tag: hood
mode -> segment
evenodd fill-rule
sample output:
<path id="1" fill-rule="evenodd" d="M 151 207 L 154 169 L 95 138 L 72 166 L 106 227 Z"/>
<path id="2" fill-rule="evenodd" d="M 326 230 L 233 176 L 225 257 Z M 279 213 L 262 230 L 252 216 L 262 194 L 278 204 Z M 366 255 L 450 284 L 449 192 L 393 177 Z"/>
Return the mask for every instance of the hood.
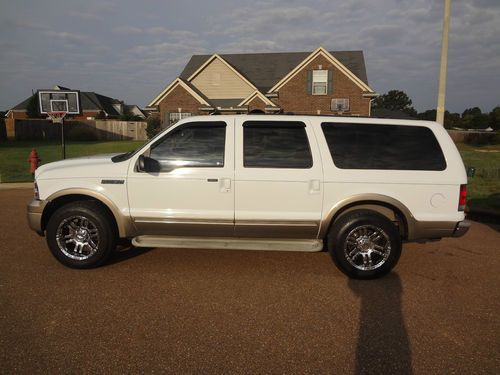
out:
<path id="1" fill-rule="evenodd" d="M 108 177 L 122 177 L 126 176 L 129 161 L 114 163 L 111 159 L 112 157 L 119 154 L 114 154 L 104 154 L 67 159 L 50 163 L 43 165 L 36 170 L 35 179 L 43 179 L 77 178 Z"/>

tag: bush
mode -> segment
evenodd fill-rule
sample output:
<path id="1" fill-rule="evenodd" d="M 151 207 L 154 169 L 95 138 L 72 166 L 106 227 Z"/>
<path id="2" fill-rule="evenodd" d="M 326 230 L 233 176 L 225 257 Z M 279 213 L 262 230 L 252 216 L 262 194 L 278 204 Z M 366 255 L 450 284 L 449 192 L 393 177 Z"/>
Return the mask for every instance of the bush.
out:
<path id="1" fill-rule="evenodd" d="M 499 138 L 496 132 L 472 132 L 465 135 L 465 140 L 464 138 L 465 143 L 470 145 L 479 146 L 491 144 L 495 144 L 498 142 L 498 138 Z"/>
<path id="2" fill-rule="evenodd" d="M 97 135 L 94 129 L 93 129 L 86 127 L 73 127 L 68 130 L 67 139 L 73 141 L 97 141 Z"/>
<path id="3" fill-rule="evenodd" d="M 159 117 L 157 116 L 151 116 L 147 118 L 147 123 L 146 132 L 149 140 L 161 131 L 161 122 Z"/>

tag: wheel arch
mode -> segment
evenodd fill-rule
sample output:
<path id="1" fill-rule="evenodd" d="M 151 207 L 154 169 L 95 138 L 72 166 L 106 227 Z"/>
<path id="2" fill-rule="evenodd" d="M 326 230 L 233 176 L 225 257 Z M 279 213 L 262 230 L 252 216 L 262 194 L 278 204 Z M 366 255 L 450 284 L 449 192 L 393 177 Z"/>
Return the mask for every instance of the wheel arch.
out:
<path id="1" fill-rule="evenodd" d="M 47 198 L 47 204 L 44 208 L 41 221 L 41 229 L 44 231 L 51 216 L 56 210 L 66 204 L 77 201 L 94 201 L 99 203 L 108 213 L 113 219 L 113 223 L 118 234 L 122 238 L 131 236 L 133 229 L 130 218 L 124 216 L 112 201 L 104 195 L 94 191 L 85 189 L 64 189 L 53 194 Z"/>
<path id="2" fill-rule="evenodd" d="M 384 195 L 376 194 L 360 194 L 342 200 L 332 207 L 323 220 L 320 229 L 320 238 L 326 238 L 332 225 L 335 221 L 346 213 L 358 209 L 365 209 L 372 210 L 386 217 L 390 220 L 400 222 L 400 233 L 403 239 L 410 238 L 414 230 L 414 223 L 415 219 L 407 207 L 399 201 L 393 198 Z"/>

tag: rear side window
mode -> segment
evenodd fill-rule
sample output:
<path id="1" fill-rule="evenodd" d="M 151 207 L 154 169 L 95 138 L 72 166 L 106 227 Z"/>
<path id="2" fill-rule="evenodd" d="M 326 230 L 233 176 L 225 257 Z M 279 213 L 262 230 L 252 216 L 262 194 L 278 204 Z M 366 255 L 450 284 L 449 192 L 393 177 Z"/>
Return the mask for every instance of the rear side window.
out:
<path id="1" fill-rule="evenodd" d="M 334 164 L 340 169 L 370 169 L 393 170 L 416 170 L 439 171 L 446 169 L 446 162 L 440 146 L 431 130 L 425 127 L 411 126 L 365 124 L 322 123 L 322 127 Z"/>
<path id="2" fill-rule="evenodd" d="M 247 121 L 243 124 L 244 130 L 244 167 L 251 168 L 298 168 L 300 169 L 311 168 L 313 164 L 311 152 L 304 123 L 295 121 Z"/>

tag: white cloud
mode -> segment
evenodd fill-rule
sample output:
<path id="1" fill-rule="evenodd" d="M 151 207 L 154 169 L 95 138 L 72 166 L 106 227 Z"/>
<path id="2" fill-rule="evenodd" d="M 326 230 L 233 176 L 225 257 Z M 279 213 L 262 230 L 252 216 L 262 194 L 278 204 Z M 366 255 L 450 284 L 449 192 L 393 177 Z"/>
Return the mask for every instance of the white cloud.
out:
<path id="1" fill-rule="evenodd" d="M 442 24 L 443 2 L 434 0 L 380 0 L 374 3 L 363 0 L 316 0 L 307 2 L 296 0 L 256 0 L 251 3 L 244 0 L 200 2 L 194 8 L 192 0 L 180 2 L 122 0 L 118 3 L 104 0 L 88 0 L 84 3 L 70 4 L 63 0 L 47 0 L 43 2 L 8 2 L 2 9 L 0 28 L 0 70 L 1 80 L 0 103 L 14 104 L 39 85 L 46 88 L 60 81 L 71 80 L 71 85 L 122 97 L 128 101 L 144 104 L 159 90 L 178 75 L 192 54 L 295 51 L 312 51 L 320 45 L 330 50 L 364 50 L 370 85 L 380 93 L 395 88 L 404 90 L 411 96 L 419 111 L 435 106 Z M 454 110 L 461 111 L 472 103 L 486 110 L 497 104 L 500 66 L 500 0 L 454 0 L 452 6 L 447 104 Z"/>
<path id="2" fill-rule="evenodd" d="M 138 34 L 142 34 L 143 32 L 144 31 L 140 28 L 131 26 L 119 26 L 111 29 L 112 32 L 118 34 L 131 35 Z"/>
<path id="3" fill-rule="evenodd" d="M 71 33 L 66 31 L 55 31 L 49 30 L 51 31 L 46 31 L 45 34 L 50 38 L 56 39 L 64 43 L 68 46 L 74 46 L 79 45 L 87 41 L 89 39 L 88 38 L 80 34 Z"/>

